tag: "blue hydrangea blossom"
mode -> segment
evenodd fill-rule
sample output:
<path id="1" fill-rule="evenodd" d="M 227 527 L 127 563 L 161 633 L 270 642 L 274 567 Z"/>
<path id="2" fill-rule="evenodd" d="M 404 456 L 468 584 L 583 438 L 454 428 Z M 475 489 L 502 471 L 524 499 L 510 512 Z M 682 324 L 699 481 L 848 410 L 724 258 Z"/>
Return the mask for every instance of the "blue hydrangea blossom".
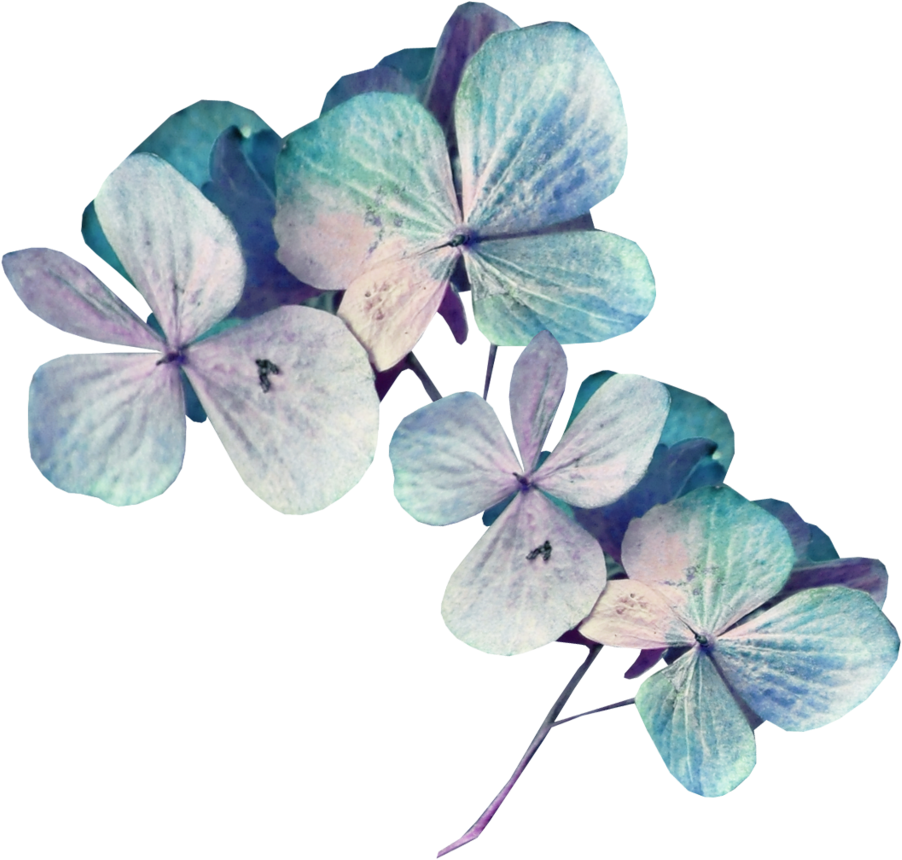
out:
<path id="1" fill-rule="evenodd" d="M 274 223 L 280 259 L 295 276 L 317 288 L 346 290 L 339 312 L 368 350 L 376 369 L 389 368 L 413 348 L 441 304 L 458 263 L 463 262 L 471 285 L 477 325 L 494 344 L 523 345 L 545 328 L 563 343 L 598 341 L 630 330 L 648 314 L 654 301 L 654 281 L 646 257 L 633 242 L 602 231 L 548 232 L 548 228 L 577 218 L 614 191 L 622 175 L 626 156 L 626 126 L 618 88 L 600 54 L 586 35 L 568 24 L 552 23 L 492 34 L 466 65 L 454 99 L 454 120 L 461 172 L 456 186 L 444 129 L 412 96 L 369 92 L 346 101 L 287 137 L 276 169 L 277 213 Z"/>
<path id="2" fill-rule="evenodd" d="M 45 477 L 63 490 L 95 496 L 115 505 L 137 504 L 165 491 L 180 471 L 185 447 L 185 400 L 180 374 L 187 377 L 244 482 L 271 506 L 285 513 L 304 513 L 324 508 L 355 485 L 374 457 L 379 407 L 366 354 L 337 317 L 298 305 L 279 308 L 246 323 L 213 332 L 239 301 L 246 271 L 235 231 L 224 215 L 170 165 L 152 154 L 131 155 L 105 182 L 95 201 L 98 219 L 120 262 L 152 309 L 162 335 L 142 321 L 85 267 L 61 253 L 45 249 L 22 250 L 3 257 L 3 268 L 24 304 L 37 315 L 65 331 L 102 341 L 153 350 L 149 353 L 65 356 L 40 367 L 33 378 L 29 400 L 29 435 L 32 458 Z"/>
<path id="3" fill-rule="evenodd" d="M 744 781 L 756 763 L 753 727 L 764 719 L 792 732 L 816 728 L 839 718 L 867 698 L 896 662 L 900 637 L 868 593 L 836 585 L 799 590 L 760 612 L 785 587 L 797 556 L 790 535 L 776 517 L 724 486 L 701 488 L 669 504 L 657 506 L 630 525 L 623 543 L 623 562 L 629 579 L 611 581 L 579 632 L 593 641 L 621 647 L 686 649 L 674 663 L 644 681 L 635 703 L 651 736 L 671 773 L 689 790 L 706 797 L 725 794 Z"/>
<path id="4" fill-rule="evenodd" d="M 669 397 L 663 385 L 636 375 L 617 375 L 592 398 L 549 456 L 539 465 L 540 452 L 563 393 L 566 379 L 566 359 L 558 342 L 544 331 L 535 337 L 516 362 L 510 389 L 511 414 L 521 460 L 515 454 L 492 408 L 478 395 L 466 392 L 448 396 L 405 417 L 393 436 L 389 451 L 394 470 L 396 499 L 420 522 L 441 526 L 466 519 L 515 494 L 510 503 L 452 575 L 443 600 L 442 614 L 451 632 L 469 644 L 490 653 L 515 654 L 544 645 L 575 626 L 587 615 L 606 582 L 605 556 L 596 541 L 551 499 L 571 505 L 596 506 L 615 501 L 643 476 L 667 416 Z"/>

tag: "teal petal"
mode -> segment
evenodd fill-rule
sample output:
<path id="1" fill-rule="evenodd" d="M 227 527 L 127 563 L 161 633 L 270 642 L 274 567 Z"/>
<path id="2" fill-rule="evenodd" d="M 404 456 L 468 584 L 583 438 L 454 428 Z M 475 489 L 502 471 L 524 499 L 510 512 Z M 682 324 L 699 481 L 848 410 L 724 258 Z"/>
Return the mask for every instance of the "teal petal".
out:
<path id="1" fill-rule="evenodd" d="M 689 791 L 708 797 L 721 796 L 733 790 L 749 775 L 756 763 L 754 734 L 739 705 L 720 677 L 710 658 L 698 648 L 694 648 L 668 667 L 644 681 L 636 696 L 636 706 L 650 735 L 669 770 Z"/>
<path id="2" fill-rule="evenodd" d="M 465 247 L 465 260 L 473 292 L 474 316 L 480 329 L 492 343 L 503 345 L 524 345 L 545 328 L 561 343 L 597 342 L 630 331 L 649 314 L 655 299 L 654 279 L 645 255 L 635 243 L 616 235 L 599 231 L 576 231 L 519 237 L 505 240 L 479 241 Z"/>
<path id="3" fill-rule="evenodd" d="M 494 34 L 466 66 L 455 102 L 454 114 L 460 157 L 463 213 L 468 224 L 481 234 L 490 236 L 531 230 L 581 215 L 614 191 L 623 173 L 626 157 L 626 125 L 618 87 L 590 38 L 569 24 L 551 23 Z"/>
<path id="4" fill-rule="evenodd" d="M 799 731 L 817 728 L 838 719 L 867 698 L 884 678 L 896 660 L 899 648 L 899 638 L 896 630 L 868 594 L 836 585 L 802 591 L 787 598 L 772 608 L 717 638 L 714 655 L 726 678 L 740 696 L 763 718 L 787 730 Z"/>
<path id="5" fill-rule="evenodd" d="M 82 218 L 82 234 L 85 242 L 89 248 L 127 280 L 131 280 L 104 233 L 97 216 L 93 200 L 84 210 Z"/>

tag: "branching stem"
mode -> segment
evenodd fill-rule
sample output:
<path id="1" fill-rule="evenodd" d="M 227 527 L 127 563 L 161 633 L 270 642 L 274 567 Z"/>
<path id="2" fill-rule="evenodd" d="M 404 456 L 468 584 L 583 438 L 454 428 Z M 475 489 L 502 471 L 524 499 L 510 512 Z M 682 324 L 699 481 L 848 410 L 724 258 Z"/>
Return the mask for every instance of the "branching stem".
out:
<path id="1" fill-rule="evenodd" d="M 408 366 L 420 380 L 426 392 L 434 402 L 442 398 L 442 396 L 412 351 L 407 356 L 406 362 Z"/>
<path id="2" fill-rule="evenodd" d="M 489 350 L 484 389 L 484 400 L 487 399 L 488 394 L 498 347 L 496 344 L 492 343 Z"/>
<path id="3" fill-rule="evenodd" d="M 495 798 L 473 825 L 463 836 L 440 851 L 436 857 L 441 857 L 477 838 L 489 823 L 552 728 L 581 716 L 621 707 L 633 703 L 635 699 L 630 699 L 590 711 L 562 720 L 556 720 L 559 714 L 602 648 L 601 644 L 595 644 L 590 649 L 584 661 L 576 671 L 552 707 L 510 778 Z"/>

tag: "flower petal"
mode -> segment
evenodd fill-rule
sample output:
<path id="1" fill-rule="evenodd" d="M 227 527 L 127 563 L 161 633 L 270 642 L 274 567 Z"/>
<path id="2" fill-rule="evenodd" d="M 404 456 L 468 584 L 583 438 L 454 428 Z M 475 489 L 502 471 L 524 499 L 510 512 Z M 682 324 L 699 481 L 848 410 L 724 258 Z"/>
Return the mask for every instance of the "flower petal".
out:
<path id="1" fill-rule="evenodd" d="M 581 215 L 614 191 L 622 175 L 626 157 L 626 125 L 618 87 L 590 38 L 569 24 L 550 23 L 495 34 L 468 63 L 459 87 L 454 111 L 461 166 L 463 212 L 468 225 L 486 235 L 526 231 Z"/>
<path id="2" fill-rule="evenodd" d="M 630 578 L 649 584 L 663 594 L 677 613 L 695 632 L 707 635 L 716 634 L 761 605 L 780 590 L 787 579 L 794 560 L 794 554 L 789 535 L 777 519 L 727 486 L 700 488 L 669 504 L 655 507 L 629 526 L 622 545 L 623 564 Z"/>
<path id="3" fill-rule="evenodd" d="M 465 309 L 458 293 L 454 288 L 453 283 L 448 283 L 437 311 L 444 319 L 457 343 L 461 344 L 466 341 L 468 334 L 468 324 Z"/>
<path id="4" fill-rule="evenodd" d="M 95 496 L 113 505 L 131 505 L 150 499 L 167 489 L 180 471 L 185 449 L 185 405 L 176 363 L 161 364 L 159 354 L 103 354 L 63 356 L 40 367 L 32 380 L 29 397 L 29 436 L 32 458 L 45 477 L 62 490 Z"/>
<path id="5" fill-rule="evenodd" d="M 356 96 L 371 92 L 383 92 L 418 96 L 419 84 L 406 76 L 398 69 L 387 65 L 380 64 L 373 68 L 342 76 L 328 91 L 321 109 L 321 115 Z"/>
<path id="6" fill-rule="evenodd" d="M 670 772 L 690 791 L 706 797 L 721 796 L 736 788 L 751 772 L 756 762 L 754 734 L 740 707 L 724 683 L 707 655 L 695 647 L 672 665 L 644 681 L 636 697 L 636 705 L 646 727 Z"/>
<path id="7" fill-rule="evenodd" d="M 393 366 L 412 350 L 439 309 L 449 285 L 450 275 L 459 253 L 455 248 L 445 247 L 386 262 L 367 270 L 348 285 L 339 308 L 339 315 L 367 350 L 376 369 L 382 371 Z"/>
<path id="8" fill-rule="evenodd" d="M 579 628 L 579 632 L 591 640 L 615 647 L 650 649 L 696 644 L 693 633 L 675 614 L 665 599 L 652 587 L 641 582 L 622 579 L 610 581 L 589 615 Z"/>
<path id="9" fill-rule="evenodd" d="M 888 575 L 885 567 L 879 560 L 864 558 L 845 558 L 819 562 L 796 565 L 783 588 L 774 599 L 780 600 L 789 595 L 802 590 L 832 585 L 843 586 L 868 593 L 879 607 L 883 606 L 886 598 L 888 583 Z"/>
<path id="10" fill-rule="evenodd" d="M 669 398 L 666 388 L 659 383 L 637 375 L 618 374 L 606 383 L 592 398 L 563 436 L 559 444 L 532 479 L 535 484 L 565 502 L 582 507 L 599 507 L 613 502 L 639 481 L 649 465 L 667 415 Z"/>
<path id="11" fill-rule="evenodd" d="M 899 648 L 899 638 L 895 629 L 870 597 L 862 592 L 837 586 L 805 590 L 791 596 L 766 612 L 718 637 L 714 656 L 728 681 L 760 716 L 787 730 L 801 731 L 823 726 L 839 718 L 866 699 L 883 679 L 896 660 Z"/>
<path id="12" fill-rule="evenodd" d="M 364 474 L 374 455 L 378 425 L 378 403 L 371 369 L 363 350 L 340 320 L 328 313 L 301 306 L 283 306 L 190 347 L 184 368 L 239 474 L 252 491 L 277 510 L 295 515 L 323 509 L 350 490 Z"/>
<path id="13" fill-rule="evenodd" d="M 567 374 L 567 361 L 561 345 L 545 330 L 536 335 L 519 357 L 514 367 L 510 387 L 510 405 L 513 428 L 524 468 L 529 473 L 535 468 L 544 442 L 564 392 Z"/>
<path id="14" fill-rule="evenodd" d="M 168 163 L 153 154 L 131 155 L 105 182 L 95 200 L 97 214 L 106 236 L 137 288 L 148 302 L 172 346 L 185 346 L 228 315 L 240 298 L 245 281 L 245 268 L 234 228 L 220 211 Z"/>
<path id="15" fill-rule="evenodd" d="M 165 344 L 140 318 L 85 267 L 65 254 L 47 249 L 27 249 L 7 254 L 3 258 L 3 268 L 13 287 L 28 309 L 44 320 L 64 331 L 103 342 L 161 350 Z"/>
<path id="16" fill-rule="evenodd" d="M 519 486 L 515 473 L 521 473 L 521 468 L 493 409 L 477 393 L 463 392 L 445 397 L 414 412 L 403 419 L 392 437 L 389 452 L 394 472 L 394 493 L 402 507 L 419 521 L 433 525 L 445 525 L 466 519 L 484 510 L 512 493 Z"/>
<path id="17" fill-rule="evenodd" d="M 465 259 L 473 293 L 474 314 L 479 328 L 491 342 L 501 345 L 523 345 L 542 329 L 547 329 L 561 344 L 601 341 L 632 330 L 649 314 L 655 299 L 654 279 L 645 256 L 636 243 L 613 234 L 599 231 L 572 231 L 479 242 L 465 247 Z"/>
<path id="18" fill-rule="evenodd" d="M 458 567 L 447 585 L 442 606 L 442 614 L 451 632 L 467 644 L 489 653 L 516 654 L 536 648 L 555 640 L 585 617 L 606 584 L 605 557 L 595 540 L 539 492 L 533 490 L 519 494 Z"/>
<path id="19" fill-rule="evenodd" d="M 460 219 L 444 137 L 434 118 L 411 97 L 384 93 L 366 93 L 336 107 L 286 138 L 276 166 L 277 212 L 273 225 L 280 246 L 279 259 L 297 278 L 320 289 L 344 289 L 365 270 L 386 261 L 398 259 L 447 242 Z"/>

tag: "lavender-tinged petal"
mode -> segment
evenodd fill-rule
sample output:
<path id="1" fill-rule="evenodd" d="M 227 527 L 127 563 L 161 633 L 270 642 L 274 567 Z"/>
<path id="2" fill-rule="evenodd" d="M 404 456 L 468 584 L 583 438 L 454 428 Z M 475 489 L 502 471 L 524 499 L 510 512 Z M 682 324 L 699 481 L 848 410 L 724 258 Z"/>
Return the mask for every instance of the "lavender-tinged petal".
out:
<path id="1" fill-rule="evenodd" d="M 662 648 L 642 649 L 636 659 L 623 675 L 625 679 L 630 680 L 638 678 L 658 663 L 666 650 Z"/>
<path id="2" fill-rule="evenodd" d="M 320 295 L 320 291 L 297 280 L 276 258 L 278 247 L 271 225 L 276 210 L 274 195 L 244 151 L 244 138 L 239 129 L 232 127 L 224 132 L 216 141 L 211 158 L 211 181 L 203 185 L 203 194 L 228 217 L 237 232 L 246 266 L 246 274 L 243 295 L 231 314 L 240 318 L 250 318 L 285 304 L 300 304 Z"/>
<path id="3" fill-rule="evenodd" d="M 29 310 L 56 327 L 70 333 L 104 342 L 159 350 L 163 348 L 163 342 L 140 318 L 85 267 L 63 253 L 47 249 L 28 249 L 3 255 L 3 268 L 17 294 Z"/>
<path id="4" fill-rule="evenodd" d="M 790 536 L 795 554 L 796 562 L 804 562 L 807 556 L 807 551 L 811 536 L 809 526 L 795 511 L 788 503 L 772 499 L 755 500 L 754 503 L 774 516 L 780 521 Z"/>
<path id="5" fill-rule="evenodd" d="M 517 474 L 521 468 L 493 409 L 476 393 L 464 392 L 451 395 L 419 409 L 406 417 L 395 431 L 390 444 L 389 453 L 394 472 L 394 493 L 402 507 L 419 521 L 433 525 L 444 525 L 460 521 L 488 508 L 513 492 L 518 486 Z"/>
<path id="6" fill-rule="evenodd" d="M 837 719 L 865 700 L 884 678 L 897 659 L 900 640 L 895 629 L 871 598 L 862 592 L 837 586 L 830 586 L 796 593 L 752 620 L 718 637 L 714 655 L 727 680 L 761 717 L 787 730 L 800 731 L 821 727 Z"/>
<path id="7" fill-rule="evenodd" d="M 652 587 L 641 582 L 622 579 L 609 582 L 588 616 L 579 626 L 579 632 L 593 641 L 616 647 L 664 650 L 668 647 L 694 644 L 693 632 L 675 615 L 665 598 Z"/>
<path id="8" fill-rule="evenodd" d="M 88 247 L 92 250 L 105 262 L 118 272 L 123 277 L 131 283 L 131 279 L 125 270 L 103 231 L 98 220 L 93 200 L 84 210 L 82 218 L 82 232 L 83 238 Z"/>
<path id="9" fill-rule="evenodd" d="M 726 486 L 701 488 L 671 503 L 653 508 L 641 518 L 630 523 L 622 547 L 622 560 L 627 573 L 632 578 L 652 586 L 665 595 L 677 614 L 695 631 L 703 635 L 716 634 L 764 603 L 781 589 L 788 578 L 794 559 L 793 547 L 787 532 L 776 518 Z"/>
<path id="10" fill-rule="evenodd" d="M 567 375 L 567 361 L 563 350 L 558 342 L 546 330 L 537 334 L 521 354 L 514 367 L 510 387 L 510 405 L 513 428 L 524 468 L 529 472 L 535 468 L 544 442 L 564 392 Z"/>
<path id="11" fill-rule="evenodd" d="M 517 28 L 516 24 L 504 14 L 483 3 L 464 3 L 458 7 L 445 25 L 434 54 L 423 100 L 424 105 L 431 111 L 447 134 L 451 133 L 453 126 L 453 106 L 464 69 L 469 61 L 492 34 Z"/>
<path id="12" fill-rule="evenodd" d="M 655 505 L 667 503 L 696 487 L 688 485 L 705 477 L 699 473 L 698 464 L 707 460 L 716 448 L 715 443 L 705 439 L 689 439 L 670 447 L 658 444 L 646 473 L 638 483 L 624 495 L 609 505 L 592 509 L 575 509 L 576 520 L 593 535 L 612 558 L 620 561 L 623 538 L 631 520 L 642 516 Z M 723 473 L 721 468 L 706 483 L 697 486 L 722 483 Z"/>
<path id="13" fill-rule="evenodd" d="M 751 773 L 756 761 L 754 734 L 744 714 L 707 655 L 694 648 L 671 666 L 645 680 L 636 696 L 636 706 L 650 735 L 669 770 L 689 791 L 707 797 L 721 796 L 733 790 Z"/>
<path id="14" fill-rule="evenodd" d="M 375 376 L 374 383 L 378 398 L 381 402 L 385 397 L 397 379 L 404 370 L 411 369 L 406 356 L 394 365 L 383 371 L 376 371 Z"/>
<path id="15" fill-rule="evenodd" d="M 465 259 L 473 293 L 474 314 L 478 326 L 490 341 L 502 345 L 523 345 L 545 328 L 561 343 L 598 342 L 634 329 L 650 313 L 655 297 L 654 279 L 645 255 L 634 242 L 615 235 L 598 231 L 565 231 L 502 240 L 478 241 L 465 247 Z"/>
<path id="16" fill-rule="evenodd" d="M 159 321 L 171 345 L 182 348 L 228 315 L 240 298 L 244 284 L 245 268 L 235 230 L 223 214 L 168 163 L 153 154 L 132 155 L 107 179 L 97 196 L 95 204 L 100 222 L 115 251 Z"/>
<path id="17" fill-rule="evenodd" d="M 339 319 L 327 313 L 300 306 L 284 306 L 198 343 L 189 349 L 184 368 L 230 458 L 247 486 L 274 509 L 295 515 L 323 509 L 353 488 L 367 469 L 374 455 L 378 425 L 378 402 L 373 385 L 373 374 L 363 350 Z"/>
<path id="18" fill-rule="evenodd" d="M 587 35 L 568 24 L 551 23 L 495 34 L 467 65 L 456 97 L 454 111 L 461 166 L 462 203 L 465 220 L 480 233 L 492 235 L 526 231 L 579 216 L 614 191 L 622 175 L 626 157 L 626 126 L 619 90 L 599 53 Z"/>
<path id="19" fill-rule="evenodd" d="M 386 65 L 378 65 L 373 68 L 342 76 L 327 93 L 321 109 L 321 115 L 341 104 L 361 94 L 373 92 L 381 92 L 417 96 L 419 92 L 418 84 L 403 74 L 399 69 Z"/>
<path id="20" fill-rule="evenodd" d="M 443 318 L 447 324 L 456 342 L 461 345 L 466 341 L 468 334 L 468 323 L 464 307 L 459 295 L 453 284 L 449 282 L 437 311 Z"/>
<path id="21" fill-rule="evenodd" d="M 344 289 L 363 272 L 385 261 L 400 259 L 448 242 L 460 220 L 444 138 L 433 117 L 410 97 L 383 93 L 367 93 L 341 105 L 288 136 L 276 165 L 277 213 L 273 226 L 280 246 L 279 259 L 297 278 L 320 289 Z"/>
<path id="22" fill-rule="evenodd" d="M 587 508 L 604 506 L 620 497 L 640 480 L 649 465 L 667 415 L 669 396 L 665 387 L 657 382 L 635 375 L 619 374 L 597 392 L 566 432 L 551 455 L 532 477 L 533 482 L 547 492 L 572 505 Z"/>
<path id="23" fill-rule="evenodd" d="M 572 520 L 567 517 L 538 491 L 522 492 L 484 535 L 452 575 L 444 594 L 442 614 L 451 632 L 467 644 L 489 653 L 514 654 L 534 649 L 557 639 L 561 634 L 577 625 L 589 612 L 605 585 L 606 577 L 604 556 L 598 544 Z"/>
<path id="24" fill-rule="evenodd" d="M 450 274 L 456 260 L 457 250 L 447 247 L 429 252 L 391 261 L 367 270 L 351 283 L 343 296 L 338 314 L 368 351 L 370 360 L 378 372 L 394 365 L 412 350 L 437 312 L 448 287 Z"/>
<path id="25" fill-rule="evenodd" d="M 182 465 L 185 447 L 184 401 L 176 362 L 161 364 L 157 354 L 104 354 L 64 356 L 40 367 L 32 380 L 29 397 L 29 436 L 32 459 L 45 477 L 62 490 L 94 496 L 114 505 L 134 505 L 163 493 L 175 479 Z"/>
<path id="26" fill-rule="evenodd" d="M 885 602 L 888 584 L 888 575 L 885 567 L 879 560 L 864 558 L 844 558 L 815 563 L 796 565 L 783 588 L 774 599 L 775 603 L 798 591 L 826 586 L 843 586 L 865 592 L 870 595 L 880 608 Z"/>

